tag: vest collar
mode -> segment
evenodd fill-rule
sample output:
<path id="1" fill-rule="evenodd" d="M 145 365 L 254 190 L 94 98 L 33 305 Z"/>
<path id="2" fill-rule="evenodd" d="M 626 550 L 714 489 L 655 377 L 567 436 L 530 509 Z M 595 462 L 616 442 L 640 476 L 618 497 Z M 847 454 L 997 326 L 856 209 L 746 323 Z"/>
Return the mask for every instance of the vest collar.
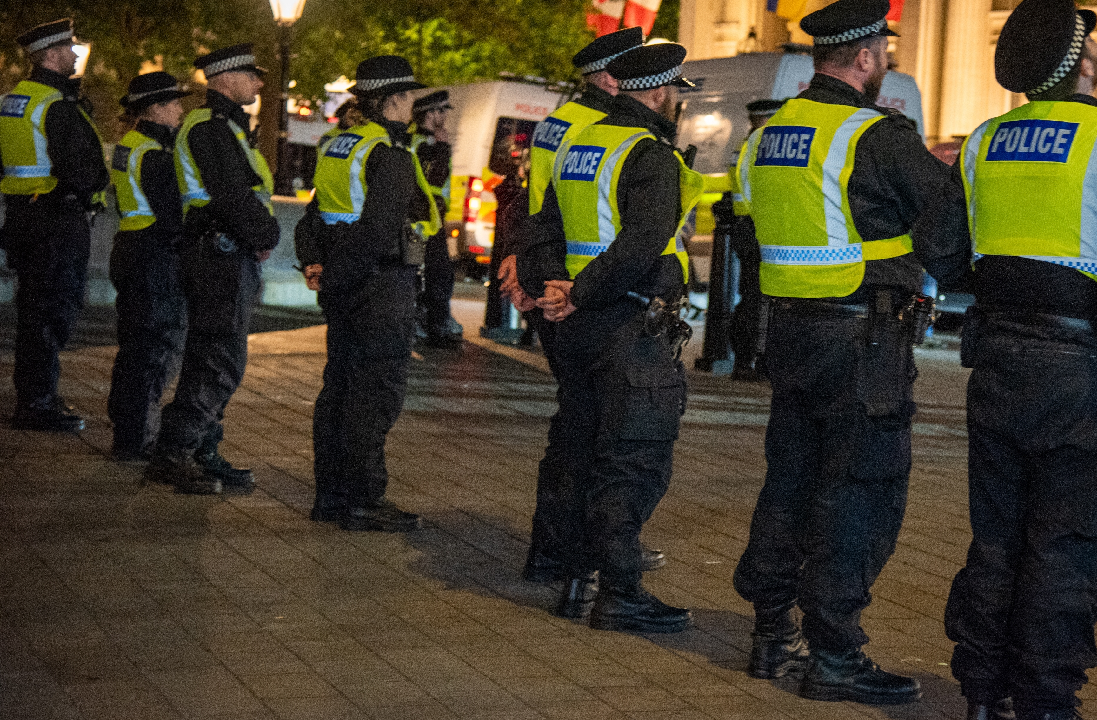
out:
<path id="1" fill-rule="evenodd" d="M 847 83 L 832 76 L 816 73 L 812 78 L 808 88 L 800 97 L 830 104 L 847 105 L 860 108 L 875 108 L 874 102 L 870 102 L 862 93 Z"/>
<path id="2" fill-rule="evenodd" d="M 672 145 L 676 134 L 676 125 L 637 100 L 624 94 L 619 94 L 613 97 L 611 109 L 612 124 L 644 127 L 652 132 L 660 140 Z"/>
<path id="3" fill-rule="evenodd" d="M 30 81 L 45 85 L 53 88 L 63 93 L 67 99 L 72 99 L 73 91 L 73 84 L 70 79 L 58 73 L 43 67 L 34 67 L 29 78 Z"/>
<path id="4" fill-rule="evenodd" d="M 408 125 L 403 123 L 380 118 L 372 120 L 387 132 L 393 144 L 402 147 L 407 147 L 410 143 L 410 138 L 408 134 Z"/>
<path id="5" fill-rule="evenodd" d="M 608 113 L 613 102 L 613 96 L 596 86 L 589 84 L 584 87 L 580 97 L 575 101 L 588 108 L 602 112 Z"/>
<path id="6" fill-rule="evenodd" d="M 226 116 L 240 127 L 247 133 L 250 127 L 250 118 L 240 105 L 219 92 L 212 90 L 207 90 L 205 102 L 205 107 L 211 109 L 214 113 Z"/>
<path id="7" fill-rule="evenodd" d="M 1072 102 L 1076 102 L 1093 106 L 1097 106 L 1097 98 L 1090 95 L 1079 94 L 1075 94 L 1068 100 Z"/>
<path id="8" fill-rule="evenodd" d="M 137 124 L 136 131 L 158 142 L 166 149 L 170 149 L 174 142 L 175 131 L 169 127 L 147 120 L 140 120 Z"/>

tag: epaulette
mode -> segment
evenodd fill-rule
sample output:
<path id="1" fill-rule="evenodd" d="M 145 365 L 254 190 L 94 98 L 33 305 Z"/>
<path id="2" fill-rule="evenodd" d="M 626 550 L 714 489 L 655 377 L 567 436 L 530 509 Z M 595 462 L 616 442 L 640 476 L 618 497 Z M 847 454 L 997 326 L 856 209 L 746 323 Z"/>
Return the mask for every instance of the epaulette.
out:
<path id="1" fill-rule="evenodd" d="M 900 111 L 894 108 L 875 106 L 875 109 L 882 113 L 887 120 L 897 123 L 917 132 L 917 127 L 914 121 Z"/>

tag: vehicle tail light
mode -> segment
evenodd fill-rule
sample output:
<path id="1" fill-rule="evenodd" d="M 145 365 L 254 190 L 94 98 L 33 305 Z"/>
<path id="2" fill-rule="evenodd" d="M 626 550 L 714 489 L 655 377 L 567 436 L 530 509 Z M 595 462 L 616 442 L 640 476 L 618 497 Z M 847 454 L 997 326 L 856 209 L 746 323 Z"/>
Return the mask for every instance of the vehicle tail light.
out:
<path id="1" fill-rule="evenodd" d="M 484 184 L 482 180 L 477 177 L 470 178 L 469 187 L 465 197 L 464 210 L 464 222 L 468 223 L 477 222 L 479 211 L 482 205 L 481 194 L 484 188 Z"/>

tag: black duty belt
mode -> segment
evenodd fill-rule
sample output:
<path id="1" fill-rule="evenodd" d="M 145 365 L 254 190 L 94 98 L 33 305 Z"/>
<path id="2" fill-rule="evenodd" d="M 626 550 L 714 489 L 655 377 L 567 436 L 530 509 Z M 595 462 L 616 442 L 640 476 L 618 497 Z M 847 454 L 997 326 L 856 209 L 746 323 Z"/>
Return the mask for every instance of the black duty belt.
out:
<path id="1" fill-rule="evenodd" d="M 988 309 L 984 312 L 988 320 L 1013 323 L 1032 327 L 1064 330 L 1081 333 L 1094 333 L 1094 326 L 1091 321 L 1079 318 L 1018 310 L 1009 310 L 1001 311 Z"/>
<path id="2" fill-rule="evenodd" d="M 774 297 L 769 300 L 770 305 L 774 310 L 803 316 L 822 317 L 867 318 L 869 314 L 869 307 L 864 304 L 845 304 L 830 302 L 825 300 L 805 298 L 782 298 Z"/>

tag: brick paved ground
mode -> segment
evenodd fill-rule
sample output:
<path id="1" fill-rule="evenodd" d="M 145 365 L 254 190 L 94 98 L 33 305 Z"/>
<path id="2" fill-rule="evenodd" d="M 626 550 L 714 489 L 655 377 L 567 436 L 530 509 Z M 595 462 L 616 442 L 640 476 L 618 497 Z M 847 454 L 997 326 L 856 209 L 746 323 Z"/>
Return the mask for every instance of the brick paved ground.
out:
<path id="1" fill-rule="evenodd" d="M 89 429 L 80 438 L 0 431 L 0 719 L 348 718 L 435 720 L 446 718 L 674 719 L 959 718 L 964 708 L 946 665 L 951 651 L 940 621 L 949 582 L 962 561 L 967 541 L 962 373 L 948 351 L 923 354 L 910 506 L 897 553 L 878 584 L 864 623 L 873 640 L 868 649 L 884 666 L 918 675 L 927 695 L 917 706 L 880 709 L 805 701 L 784 687 L 750 679 L 744 672 L 750 609 L 730 587 L 734 564 L 745 544 L 751 510 L 763 476 L 762 441 L 767 399 L 765 388 L 695 376 L 671 489 L 644 535 L 671 557 L 667 567 L 647 576 L 650 587 L 666 601 L 694 608 L 696 627 L 677 637 L 641 637 L 595 631 L 550 615 L 554 593 L 519 580 L 532 508 L 535 465 L 542 451 L 554 390 L 548 375 L 471 344 L 460 356 L 434 351 L 413 362 L 407 409 L 390 437 L 391 498 L 425 515 L 426 529 L 412 535 L 350 534 L 311 522 L 310 417 L 324 358 L 319 328 L 255 336 L 247 377 L 227 412 L 225 454 L 256 467 L 259 490 L 249 498 L 174 497 L 165 487 L 141 487 L 138 471 L 108 462 L 109 429 L 104 414 L 113 348 L 87 348 L 65 354 L 64 394 L 90 416 Z M 11 355 L 0 353 L 0 417 L 11 414 Z"/>

